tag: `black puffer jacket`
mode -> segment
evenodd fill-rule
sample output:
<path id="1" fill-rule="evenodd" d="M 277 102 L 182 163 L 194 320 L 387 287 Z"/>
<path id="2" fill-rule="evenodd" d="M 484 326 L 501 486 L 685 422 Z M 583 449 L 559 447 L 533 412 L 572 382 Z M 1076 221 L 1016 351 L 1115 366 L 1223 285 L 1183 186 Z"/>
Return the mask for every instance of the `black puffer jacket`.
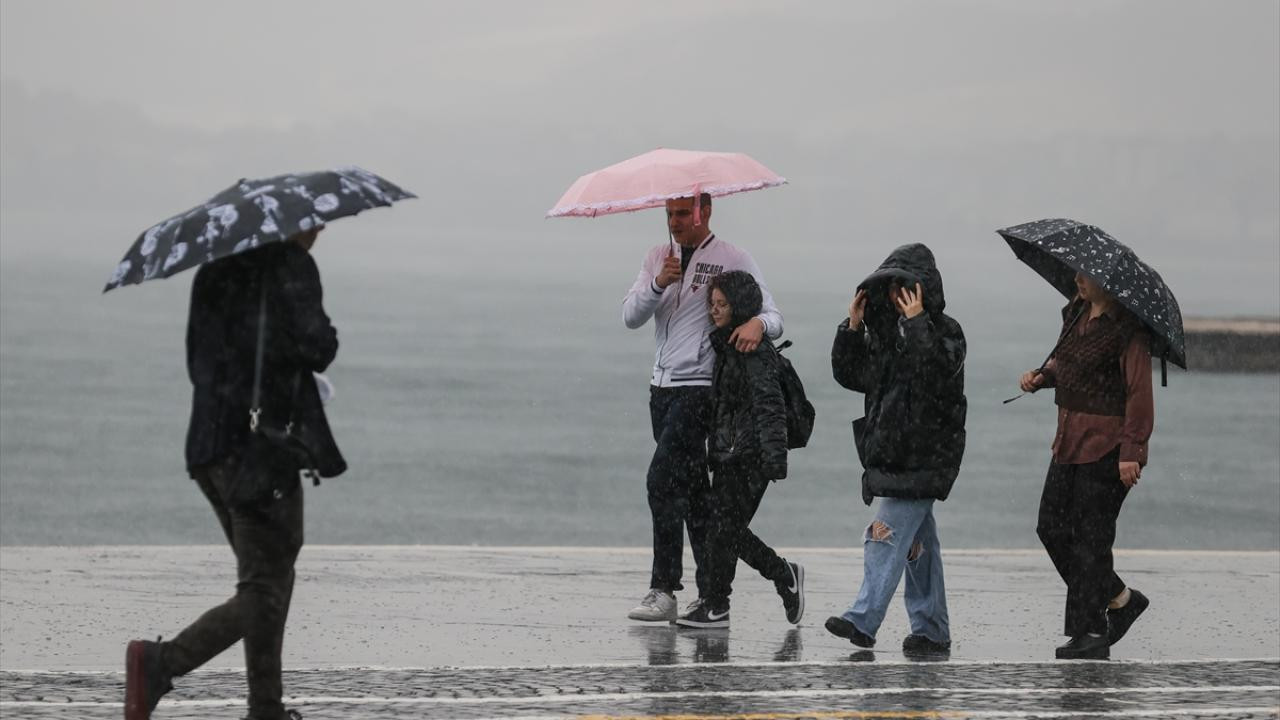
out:
<path id="1" fill-rule="evenodd" d="M 869 294 L 862 328 L 850 332 L 847 318 L 838 326 L 832 350 L 833 378 L 847 389 L 865 394 L 865 416 L 854 422 L 855 445 L 864 469 L 862 488 L 864 501 L 869 504 L 875 496 L 946 500 L 958 474 L 964 450 L 967 403 L 964 392 L 965 339 L 960 324 L 946 314 L 942 280 L 930 250 L 920 243 L 899 247 L 858 286 Z M 888 288 L 894 278 L 907 288 L 919 281 L 923 288 L 925 312 L 911 319 L 902 319 L 888 300 Z"/>
<path id="2" fill-rule="evenodd" d="M 721 289 L 733 310 L 730 326 L 712 331 L 711 343 L 716 355 L 713 378 L 713 422 L 709 440 L 709 462 L 713 471 L 731 465 L 757 470 L 763 478 L 774 480 L 785 478 L 787 473 L 787 438 L 785 408 L 781 389 L 779 355 L 767 336 L 754 352 L 742 353 L 727 343 L 732 330 L 761 311 L 761 291 L 750 274 L 740 271 L 719 274 L 707 290 Z"/>

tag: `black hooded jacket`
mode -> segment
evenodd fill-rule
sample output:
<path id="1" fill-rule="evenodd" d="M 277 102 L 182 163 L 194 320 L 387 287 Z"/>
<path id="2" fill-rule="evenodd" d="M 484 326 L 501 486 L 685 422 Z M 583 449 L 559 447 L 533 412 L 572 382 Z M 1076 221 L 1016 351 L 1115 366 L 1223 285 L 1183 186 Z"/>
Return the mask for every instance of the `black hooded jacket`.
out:
<path id="1" fill-rule="evenodd" d="M 787 473 L 787 439 L 785 407 L 781 388 L 779 356 L 775 347 L 766 336 L 754 352 L 742 353 L 728 343 L 732 330 L 761 312 L 762 296 L 758 285 L 748 272 L 733 271 L 718 275 L 707 290 L 709 299 L 712 289 L 718 289 L 726 296 L 732 311 L 729 326 L 712 331 L 710 338 L 716 357 L 713 374 L 713 422 L 709 438 L 709 462 L 712 470 L 718 471 L 729 465 L 757 472 L 764 478 L 773 480 L 785 478 Z"/>
<path id="2" fill-rule="evenodd" d="M 851 332 L 847 317 L 838 327 L 832 349 L 833 378 L 846 389 L 865 394 L 865 416 L 854 422 L 855 445 L 864 469 L 862 486 L 864 502 L 870 504 L 874 496 L 946 500 L 959 471 L 965 445 L 966 398 L 964 392 L 965 339 L 960 324 L 946 314 L 942 281 L 931 252 L 924 244 L 908 244 L 895 249 L 878 269 L 857 286 L 868 294 L 863 327 Z M 910 319 L 901 318 L 888 299 L 888 288 L 893 279 L 906 288 L 921 283 L 925 311 Z"/>
<path id="3" fill-rule="evenodd" d="M 247 441 L 252 397 L 261 286 L 266 283 L 266 327 L 260 401 L 263 425 L 279 429 L 292 422 L 292 431 L 312 453 L 321 477 L 341 475 L 347 466 L 332 436 L 312 372 L 322 372 L 337 355 L 338 336 L 324 311 L 319 272 L 310 253 L 294 243 L 277 243 L 201 266 L 193 280 L 187 335 L 187 367 L 193 387 L 191 418 L 185 447 L 188 470 L 236 455 Z"/>

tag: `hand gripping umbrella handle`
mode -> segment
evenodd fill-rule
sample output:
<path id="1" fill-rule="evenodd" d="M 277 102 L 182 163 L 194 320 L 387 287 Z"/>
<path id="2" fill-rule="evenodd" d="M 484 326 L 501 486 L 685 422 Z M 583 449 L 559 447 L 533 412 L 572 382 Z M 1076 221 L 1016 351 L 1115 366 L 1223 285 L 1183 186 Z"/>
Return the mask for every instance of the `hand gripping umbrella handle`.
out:
<path id="1" fill-rule="evenodd" d="M 1074 316 L 1070 322 L 1060 335 L 1055 345 L 1045 359 L 1036 370 L 1037 373 L 1042 373 L 1047 365 L 1059 348 L 1067 335 L 1084 313 L 1087 307 L 1087 303 L 1082 303 L 1080 310 Z M 1003 401 L 1002 404 L 1008 404 L 1029 393 L 1024 392 Z"/>

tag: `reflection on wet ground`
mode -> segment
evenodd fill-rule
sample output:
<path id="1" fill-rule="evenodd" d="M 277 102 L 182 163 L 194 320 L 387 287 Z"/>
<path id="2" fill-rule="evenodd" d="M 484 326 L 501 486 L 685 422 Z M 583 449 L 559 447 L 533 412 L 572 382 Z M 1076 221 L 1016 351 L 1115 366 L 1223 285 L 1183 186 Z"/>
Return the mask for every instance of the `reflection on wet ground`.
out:
<path id="1" fill-rule="evenodd" d="M 724 663 L 730 661 L 730 631 L 726 629 L 690 629 L 664 624 L 636 625 L 628 628 L 628 634 L 639 641 L 646 656 L 648 665 L 670 665 L 680 663 L 682 655 L 689 663 Z M 787 630 L 772 655 L 773 662 L 795 662 L 802 659 L 803 646 L 801 630 L 793 627 Z"/>
<path id="2" fill-rule="evenodd" d="M 345 718 L 420 718 L 557 717 L 788 720 L 803 718 L 1173 718 L 1280 718 L 1280 660 L 1157 662 L 1064 662 L 1018 663 L 959 661 L 914 664 L 890 653 L 855 652 L 876 662 L 796 661 L 732 663 L 728 631 L 684 631 L 669 627 L 634 627 L 648 653 L 649 665 L 586 665 L 551 667 L 512 667 L 296 670 L 285 673 L 292 704 L 309 720 Z M 120 673 L 29 673 L 0 671 L 0 716 L 97 720 L 119 716 L 123 677 Z M 193 673 L 161 704 L 156 718 L 234 718 L 242 711 L 243 674 L 219 670 Z M 778 656 L 800 658 L 801 630 L 789 630 L 781 639 Z"/>

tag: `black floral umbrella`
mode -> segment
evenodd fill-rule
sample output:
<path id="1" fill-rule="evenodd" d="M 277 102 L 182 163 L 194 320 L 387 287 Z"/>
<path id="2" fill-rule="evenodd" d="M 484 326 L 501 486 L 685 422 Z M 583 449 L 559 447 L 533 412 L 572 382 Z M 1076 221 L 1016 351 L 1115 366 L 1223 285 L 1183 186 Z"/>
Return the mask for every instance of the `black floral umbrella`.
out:
<path id="1" fill-rule="evenodd" d="M 1007 242 L 1017 257 L 1032 268 L 1069 300 L 1077 295 L 1074 277 L 1078 271 L 1092 278 L 1151 330 L 1153 337 L 1152 354 L 1162 360 L 1162 381 L 1165 360 L 1186 369 L 1185 344 L 1182 317 L 1178 302 L 1157 271 L 1139 259 L 1131 249 L 1099 228 L 1068 219 L 1046 219 L 997 230 Z"/>
<path id="2" fill-rule="evenodd" d="M 292 174 L 253 180 L 242 179 L 201 205 L 167 219 L 143 231 L 118 265 L 103 292 L 122 286 L 170 276 L 192 267 L 274 242 L 278 242 L 336 219 L 417 196 L 372 173 L 353 165 L 326 171 Z"/>

